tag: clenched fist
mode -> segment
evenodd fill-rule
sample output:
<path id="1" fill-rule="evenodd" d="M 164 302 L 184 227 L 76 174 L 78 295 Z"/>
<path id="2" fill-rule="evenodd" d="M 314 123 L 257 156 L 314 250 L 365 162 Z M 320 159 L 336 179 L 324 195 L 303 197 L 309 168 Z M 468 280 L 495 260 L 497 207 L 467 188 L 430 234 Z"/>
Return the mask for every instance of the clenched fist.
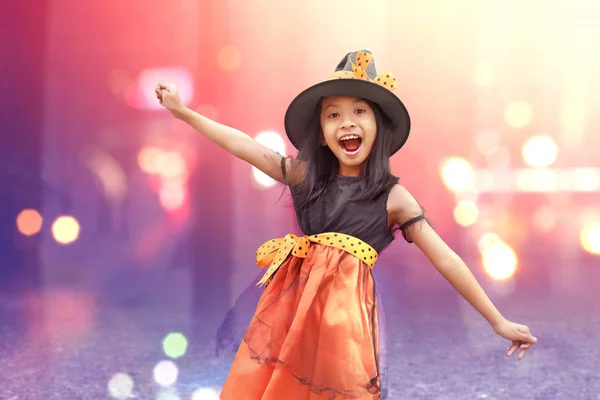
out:
<path id="1" fill-rule="evenodd" d="M 156 95 L 158 100 L 160 104 L 164 106 L 173 116 L 178 117 L 186 108 L 182 101 L 174 84 L 170 84 L 158 83 L 155 90 Z"/>

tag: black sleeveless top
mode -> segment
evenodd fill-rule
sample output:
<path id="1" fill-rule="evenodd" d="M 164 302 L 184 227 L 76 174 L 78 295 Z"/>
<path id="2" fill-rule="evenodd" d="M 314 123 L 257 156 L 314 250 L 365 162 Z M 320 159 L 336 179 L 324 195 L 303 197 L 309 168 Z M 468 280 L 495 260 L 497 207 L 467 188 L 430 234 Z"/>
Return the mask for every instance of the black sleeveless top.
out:
<path id="1" fill-rule="evenodd" d="M 337 175 L 320 198 L 308 207 L 300 209 L 297 204 L 294 187 L 290 187 L 298 224 L 303 233 L 308 236 L 325 232 L 337 232 L 353 236 L 369 244 L 379 253 L 385 249 L 394 239 L 393 231 L 388 228 L 388 217 L 386 208 L 389 190 L 385 191 L 372 200 L 358 201 L 352 199 L 359 189 L 361 177 L 352 177 Z"/>
<path id="2" fill-rule="evenodd" d="M 336 176 L 322 195 L 310 205 L 300 209 L 298 203 L 296 186 L 292 186 L 287 183 L 287 173 L 285 163 L 286 158 L 282 156 L 281 167 L 284 178 L 291 192 L 298 224 L 303 233 L 308 236 L 328 232 L 337 232 L 355 237 L 370 245 L 380 254 L 394 239 L 393 231 L 388 228 L 387 201 L 391 188 L 371 200 L 359 201 L 352 199 L 360 188 L 360 182 L 363 177 Z"/>

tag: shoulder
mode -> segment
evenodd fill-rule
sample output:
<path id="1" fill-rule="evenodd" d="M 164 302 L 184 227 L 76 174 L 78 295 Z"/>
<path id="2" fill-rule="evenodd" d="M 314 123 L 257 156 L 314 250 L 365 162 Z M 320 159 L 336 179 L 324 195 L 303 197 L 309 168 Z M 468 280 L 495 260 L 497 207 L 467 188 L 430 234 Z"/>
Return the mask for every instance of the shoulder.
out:
<path id="1" fill-rule="evenodd" d="M 399 184 L 394 184 L 390 191 L 387 202 L 387 211 L 393 224 L 403 225 L 403 223 L 423 214 L 423 209 L 411 193 L 403 186 Z"/>
<path id="2" fill-rule="evenodd" d="M 296 159 L 290 156 L 282 158 L 282 168 L 286 182 L 289 186 L 294 186 L 298 184 L 303 181 L 306 175 L 307 167 L 306 162 L 301 160 Z"/>

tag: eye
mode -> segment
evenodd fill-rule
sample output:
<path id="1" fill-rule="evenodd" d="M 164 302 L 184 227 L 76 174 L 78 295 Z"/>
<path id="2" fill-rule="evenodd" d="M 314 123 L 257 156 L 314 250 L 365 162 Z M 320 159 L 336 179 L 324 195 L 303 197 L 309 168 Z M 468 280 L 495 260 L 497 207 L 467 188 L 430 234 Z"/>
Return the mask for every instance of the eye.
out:
<path id="1" fill-rule="evenodd" d="M 333 112 L 335 113 L 331 113 L 329 116 L 329 118 L 335 118 L 340 115 L 338 114 L 340 113 Z"/>
<path id="2" fill-rule="evenodd" d="M 355 113 L 360 114 L 364 113 L 367 111 L 364 109 L 360 108 L 356 110 Z"/>

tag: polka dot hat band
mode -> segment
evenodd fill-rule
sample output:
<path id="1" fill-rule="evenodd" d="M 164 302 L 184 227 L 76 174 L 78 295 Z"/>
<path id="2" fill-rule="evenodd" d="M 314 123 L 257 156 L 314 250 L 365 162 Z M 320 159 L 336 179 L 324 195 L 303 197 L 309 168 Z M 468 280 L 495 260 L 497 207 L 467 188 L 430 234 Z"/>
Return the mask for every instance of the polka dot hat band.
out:
<path id="1" fill-rule="evenodd" d="M 288 234 L 283 238 L 274 239 L 267 242 L 260 246 L 256 253 L 256 260 L 257 266 L 264 268 L 268 267 L 267 271 L 257 285 L 262 285 L 269 281 L 269 280 L 290 254 L 299 258 L 307 258 L 309 251 L 311 242 L 322 245 L 337 248 L 357 257 L 372 268 L 377 260 L 378 254 L 371 246 L 356 238 L 348 235 L 334 232 L 330 232 L 309 236 L 298 237 L 292 234 Z"/>
<path id="2" fill-rule="evenodd" d="M 363 52 L 356 52 L 356 63 L 350 61 L 353 71 L 344 70 L 336 71 L 329 79 L 363 79 L 377 84 L 390 90 L 395 90 L 397 87 L 396 81 L 392 73 L 389 72 L 378 75 L 372 79 L 368 76 L 367 69 L 373 58 L 372 54 L 370 54 Z"/>

